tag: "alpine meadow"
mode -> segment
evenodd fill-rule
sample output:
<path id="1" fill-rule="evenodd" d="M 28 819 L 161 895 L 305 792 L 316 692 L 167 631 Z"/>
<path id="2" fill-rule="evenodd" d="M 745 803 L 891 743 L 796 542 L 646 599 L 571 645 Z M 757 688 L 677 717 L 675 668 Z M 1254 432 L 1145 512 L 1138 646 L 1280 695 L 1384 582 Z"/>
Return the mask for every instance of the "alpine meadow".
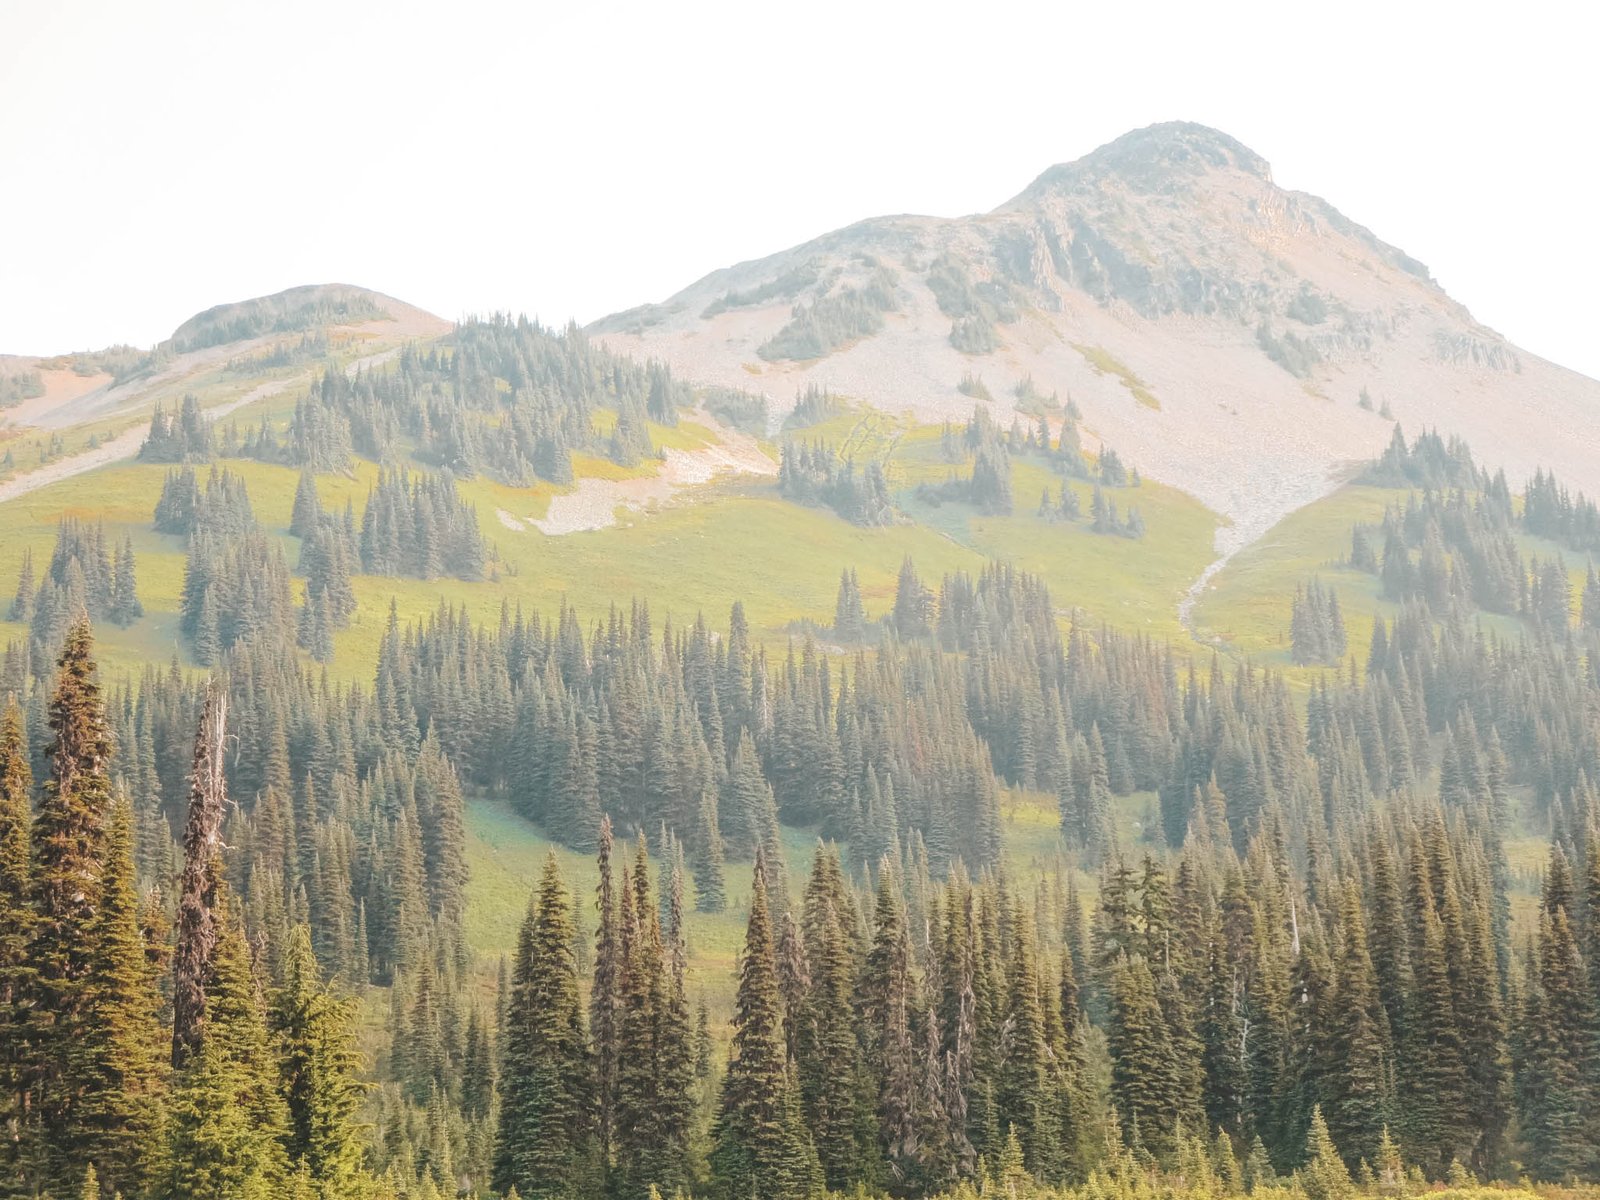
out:
<path id="1" fill-rule="evenodd" d="M 1600 383 L 1532 355 L 1480 323 L 1415 259 L 1314 196 L 1279 187 L 1265 158 L 1211 127 L 1176 122 L 1142 128 L 1043 174 L 993 211 L 960 218 L 881 216 L 709 274 L 670 296 L 579 326 L 496 312 L 450 319 L 354 284 L 312 284 L 199 312 L 156 345 L 0 360 L 0 1197 L 106 1200 L 930 1200 L 1597 1200 L 1600 1176 Z"/>

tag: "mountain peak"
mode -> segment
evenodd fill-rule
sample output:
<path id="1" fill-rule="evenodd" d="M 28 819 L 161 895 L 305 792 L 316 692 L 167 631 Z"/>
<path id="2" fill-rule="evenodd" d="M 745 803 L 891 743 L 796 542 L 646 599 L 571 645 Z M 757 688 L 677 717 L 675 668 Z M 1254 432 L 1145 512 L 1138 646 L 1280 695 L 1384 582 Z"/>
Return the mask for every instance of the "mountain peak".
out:
<path id="1" fill-rule="evenodd" d="M 1050 167 L 1025 190 L 1022 197 L 1036 196 L 1042 192 L 1099 183 L 1112 176 L 1139 192 L 1165 191 L 1177 184 L 1213 171 L 1236 171 L 1271 183 L 1271 167 L 1265 159 L 1228 134 L 1198 123 L 1175 121 L 1156 124 L 1128 132 L 1079 159 Z"/>

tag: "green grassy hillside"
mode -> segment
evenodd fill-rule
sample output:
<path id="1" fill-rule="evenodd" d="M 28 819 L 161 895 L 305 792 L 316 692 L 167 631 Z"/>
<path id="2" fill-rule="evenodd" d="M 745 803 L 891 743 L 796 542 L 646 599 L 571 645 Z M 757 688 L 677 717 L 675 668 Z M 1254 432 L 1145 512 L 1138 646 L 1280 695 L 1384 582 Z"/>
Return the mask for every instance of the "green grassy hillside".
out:
<path id="1" fill-rule="evenodd" d="M 1019 459 L 1014 467 L 1015 513 L 984 517 L 965 504 L 930 505 L 916 498 L 915 487 L 962 469 L 941 459 L 938 428 L 903 426 L 880 417 L 852 442 L 862 455 L 883 455 L 905 520 L 885 529 L 858 528 L 826 509 L 803 507 L 780 498 L 775 482 L 744 477 L 691 489 L 658 511 L 623 513 L 617 525 L 599 530 L 548 536 L 527 521 L 544 515 L 556 487 L 512 488 L 480 476 L 460 483 L 494 555 L 488 579 L 479 583 L 358 576 L 353 580 L 359 607 L 350 627 L 337 635 L 333 676 L 367 682 L 392 600 L 404 621 L 426 615 L 442 603 L 466 606 L 477 620 L 496 621 L 503 603 L 550 613 L 565 599 L 587 620 L 602 617 L 610 605 L 648 598 L 657 620 L 691 621 L 701 611 L 720 621 L 732 599 L 742 599 L 757 637 L 779 648 L 796 622 L 831 623 L 840 571 L 857 570 L 870 619 L 889 611 L 901 561 L 909 555 L 930 586 L 954 570 L 976 574 L 990 561 L 1003 560 L 1040 575 L 1049 585 L 1065 626 L 1075 612 L 1194 649 L 1176 617 L 1177 599 L 1210 558 L 1215 516 L 1179 490 L 1151 483 L 1112 493 L 1122 506 L 1137 505 L 1149 530 L 1139 541 L 1093 534 L 1085 522 L 1053 523 L 1034 515 L 1041 491 L 1062 481 L 1037 460 Z M 150 519 L 168 467 L 126 461 L 61 481 L 0 506 L 0 596 L 11 595 L 25 550 L 47 562 L 57 523 L 66 516 L 103 520 L 113 543 L 127 533 L 134 539 L 145 618 L 127 630 L 107 630 L 105 664 L 114 672 L 185 655 L 174 634 L 184 563 L 183 540 L 154 533 Z M 258 522 L 281 537 L 291 569 L 298 559 L 298 542 L 286 534 L 299 474 L 290 468 L 231 458 L 222 464 L 245 479 Z M 378 474 L 377 465 L 358 459 L 350 472 L 318 477 L 319 498 L 333 512 L 350 503 L 359 515 Z M 294 395 L 287 391 L 242 408 L 231 418 L 248 430 L 263 418 L 280 424 L 293 409 Z M 673 428 L 649 427 L 654 445 L 691 450 L 715 440 L 712 432 L 687 420 Z M 655 472 L 654 460 L 629 469 L 593 456 L 576 455 L 573 470 L 582 479 L 622 479 Z M 23 635 L 22 627 L 0 621 L 0 641 Z M 1072 481 L 1085 513 L 1091 485 Z M 848 429 L 862 424 L 858 414 L 840 420 Z"/>

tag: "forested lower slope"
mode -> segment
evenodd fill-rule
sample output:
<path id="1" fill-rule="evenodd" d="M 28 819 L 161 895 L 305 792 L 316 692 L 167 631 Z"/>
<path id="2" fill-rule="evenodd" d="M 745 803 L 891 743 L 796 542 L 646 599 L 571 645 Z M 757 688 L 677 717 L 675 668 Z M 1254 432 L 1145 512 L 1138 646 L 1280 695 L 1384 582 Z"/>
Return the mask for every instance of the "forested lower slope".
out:
<path id="1" fill-rule="evenodd" d="M 752 396 L 699 389 L 565 332 L 497 317 L 351 372 L 339 360 L 218 420 L 203 398 L 166 397 L 144 420 L 138 459 L 0 503 L 8 642 L 0 666 L 0 1008 L 7 1195 L 660 1196 L 1256 1194 L 1311 1199 L 1592 1178 L 1600 1093 L 1600 597 L 1594 504 L 1543 472 L 1514 485 L 1452 438 L 1400 434 L 1343 489 L 1229 564 L 1183 626 L 1177 602 L 1209 560 L 1215 517 L 1104 444 L 1090 452 L 1070 397 L 1001 425 L 974 377 L 970 419 L 919 427 L 815 390 L 774 435 Z M 625 484 L 714 443 L 739 420 L 761 431 L 777 477 L 732 477 L 581 533 L 547 533 L 527 521 L 589 479 Z"/>

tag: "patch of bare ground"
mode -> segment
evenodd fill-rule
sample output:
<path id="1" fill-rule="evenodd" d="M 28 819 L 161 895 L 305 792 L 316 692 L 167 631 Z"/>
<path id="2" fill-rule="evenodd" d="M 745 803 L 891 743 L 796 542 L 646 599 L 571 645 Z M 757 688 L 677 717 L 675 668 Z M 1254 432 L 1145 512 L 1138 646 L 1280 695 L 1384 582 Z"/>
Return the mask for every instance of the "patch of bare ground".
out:
<path id="1" fill-rule="evenodd" d="M 553 497 L 543 518 L 530 518 L 527 522 L 549 536 L 601 529 L 616 524 L 618 509 L 641 512 L 670 502 L 684 491 L 732 475 L 776 476 L 779 465 L 749 436 L 717 424 L 705 414 L 696 414 L 695 420 L 716 430 L 719 442 L 694 450 L 663 450 L 659 471 L 652 475 L 620 480 L 589 478 L 581 480 L 573 491 Z"/>

